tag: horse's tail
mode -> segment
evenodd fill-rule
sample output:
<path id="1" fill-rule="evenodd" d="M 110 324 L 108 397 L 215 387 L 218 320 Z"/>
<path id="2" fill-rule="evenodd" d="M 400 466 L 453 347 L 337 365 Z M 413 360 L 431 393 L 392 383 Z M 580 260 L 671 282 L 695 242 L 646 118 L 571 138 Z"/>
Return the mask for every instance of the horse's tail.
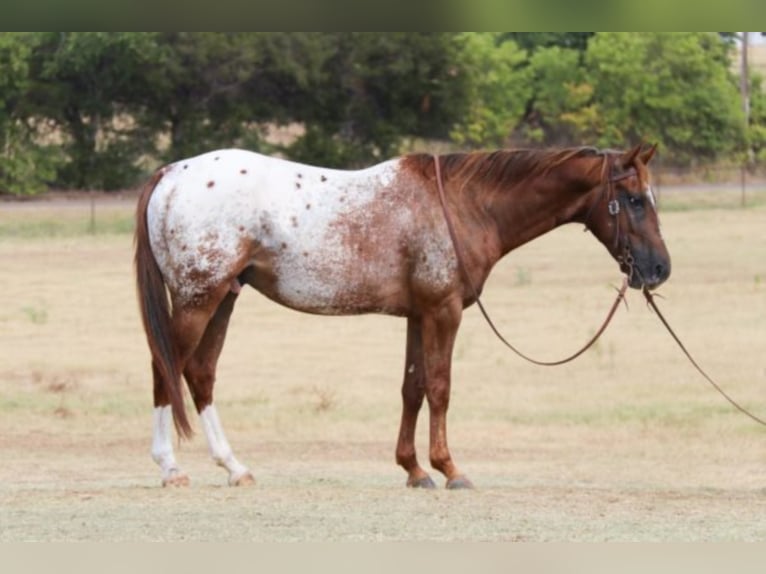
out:
<path id="1" fill-rule="evenodd" d="M 152 362 L 159 385 L 163 388 L 170 400 L 176 430 L 181 437 L 190 437 L 192 432 L 185 408 L 176 349 L 172 338 L 171 315 L 165 282 L 150 246 L 147 218 L 147 208 L 153 191 L 164 174 L 164 170 L 160 169 L 155 173 L 142 190 L 137 203 L 135 236 L 134 236 L 137 289 L 141 316 L 152 358 Z"/>

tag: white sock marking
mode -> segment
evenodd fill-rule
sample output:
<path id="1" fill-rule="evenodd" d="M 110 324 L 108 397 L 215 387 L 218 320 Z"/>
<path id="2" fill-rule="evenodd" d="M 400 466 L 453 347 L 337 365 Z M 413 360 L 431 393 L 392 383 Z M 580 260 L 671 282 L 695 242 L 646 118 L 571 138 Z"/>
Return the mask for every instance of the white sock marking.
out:
<path id="1" fill-rule="evenodd" d="M 244 475 L 248 472 L 247 468 L 238 461 L 234 456 L 231 448 L 226 438 L 215 406 L 211 404 L 204 408 L 200 415 L 202 426 L 206 436 L 211 456 L 217 464 L 226 468 L 230 474 L 230 481 L 234 481 Z"/>
<path id="2" fill-rule="evenodd" d="M 173 433 L 172 428 L 172 411 L 170 406 L 164 406 L 162 407 L 155 407 L 153 414 L 153 435 L 151 451 L 153 460 L 160 466 L 163 480 L 171 478 L 173 474 L 178 474 L 180 471 L 176 462 L 173 449 L 172 440 Z"/>

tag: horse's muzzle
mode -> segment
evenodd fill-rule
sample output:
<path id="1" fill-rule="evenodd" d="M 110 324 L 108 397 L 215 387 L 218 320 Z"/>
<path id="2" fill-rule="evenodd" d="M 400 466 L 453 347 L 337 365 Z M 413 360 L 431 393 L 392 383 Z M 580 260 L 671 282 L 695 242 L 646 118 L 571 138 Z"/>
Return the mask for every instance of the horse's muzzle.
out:
<path id="1" fill-rule="evenodd" d="M 646 253 L 634 252 L 629 260 L 621 262 L 621 270 L 628 275 L 630 288 L 640 289 L 645 287 L 651 290 L 655 289 L 668 279 L 671 271 L 671 267 L 669 259 L 652 254 Z"/>

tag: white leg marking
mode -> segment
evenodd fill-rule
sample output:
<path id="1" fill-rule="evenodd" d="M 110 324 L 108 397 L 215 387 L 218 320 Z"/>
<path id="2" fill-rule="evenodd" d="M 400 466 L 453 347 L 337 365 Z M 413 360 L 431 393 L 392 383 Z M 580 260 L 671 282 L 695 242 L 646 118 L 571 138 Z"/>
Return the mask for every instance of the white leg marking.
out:
<path id="1" fill-rule="evenodd" d="M 183 485 L 188 484 L 188 479 L 180 470 L 175 459 L 172 443 L 172 411 L 170 406 L 156 407 L 153 412 L 153 435 L 151 453 L 153 460 L 160 466 L 163 486 L 172 485 Z"/>
<path id="2" fill-rule="evenodd" d="M 231 448 L 226 438 L 215 406 L 211 404 L 204 408 L 200 415 L 201 422 L 208 442 L 210 453 L 213 459 L 217 464 L 226 468 L 229 473 L 229 484 L 234 485 L 240 483 L 244 478 L 244 481 L 252 481 L 252 476 L 246 467 L 239 462 L 234 456 Z"/>

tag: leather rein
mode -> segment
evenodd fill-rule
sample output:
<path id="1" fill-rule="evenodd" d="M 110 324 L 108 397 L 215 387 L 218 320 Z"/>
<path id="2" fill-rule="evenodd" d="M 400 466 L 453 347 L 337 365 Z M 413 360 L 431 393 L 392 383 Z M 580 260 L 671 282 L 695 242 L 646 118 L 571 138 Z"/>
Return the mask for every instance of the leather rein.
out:
<path id="1" fill-rule="evenodd" d="M 459 268 L 468 285 L 480 311 L 491 329 L 500 341 L 518 356 L 531 363 L 542 366 L 558 366 L 572 361 L 592 347 L 608 326 L 620 303 L 624 300 L 626 291 L 628 287 L 628 276 L 624 277 L 622 285 L 618 291 L 617 296 L 601 326 L 587 343 L 580 349 L 574 353 L 562 359 L 554 361 L 543 361 L 535 359 L 523 353 L 510 343 L 499 331 L 490 317 L 480 299 L 479 294 L 469 274 L 463 258 L 457 237 L 447 206 L 442 180 L 440 164 L 438 156 L 433 155 L 438 195 Z M 608 212 L 619 221 L 616 217 L 620 210 L 618 200 L 614 197 L 613 180 L 608 178 L 606 188 Z M 615 246 L 619 240 L 619 223 L 616 223 Z M 632 260 L 624 261 L 632 271 Z"/>

